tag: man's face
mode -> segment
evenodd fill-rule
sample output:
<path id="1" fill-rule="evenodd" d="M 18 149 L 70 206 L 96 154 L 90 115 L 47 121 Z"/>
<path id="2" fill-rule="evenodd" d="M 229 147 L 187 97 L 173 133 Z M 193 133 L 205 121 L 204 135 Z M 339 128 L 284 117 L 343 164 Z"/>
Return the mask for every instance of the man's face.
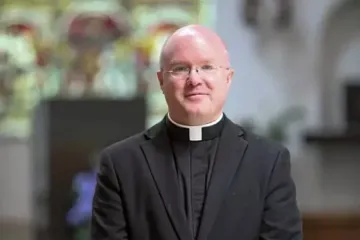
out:
<path id="1" fill-rule="evenodd" d="M 221 56 L 226 49 L 212 46 L 212 44 L 201 38 L 189 37 L 175 43 L 168 52 L 162 71 L 158 72 L 158 78 L 163 92 L 167 101 L 171 116 L 184 116 L 188 119 L 202 119 L 212 121 L 221 114 L 223 106 L 225 102 L 233 73 L 232 69 L 229 69 L 228 62 Z"/>

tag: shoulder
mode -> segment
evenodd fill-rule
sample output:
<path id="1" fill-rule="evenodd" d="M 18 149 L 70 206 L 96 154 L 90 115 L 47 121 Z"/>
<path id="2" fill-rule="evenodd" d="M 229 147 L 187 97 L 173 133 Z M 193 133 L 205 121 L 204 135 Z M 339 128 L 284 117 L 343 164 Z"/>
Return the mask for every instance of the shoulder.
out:
<path id="1" fill-rule="evenodd" d="M 291 165 L 290 154 L 287 148 L 280 143 L 271 139 L 258 135 L 248 131 L 244 130 L 244 139 L 247 143 L 247 147 L 246 152 L 244 156 L 242 165 L 247 167 L 251 173 L 252 172 L 257 179 L 262 179 L 265 183 L 269 181 L 271 177 L 275 175 L 281 177 L 290 175 L 291 169 Z"/>
<path id="2" fill-rule="evenodd" d="M 261 153 L 266 156 L 271 156 L 280 154 L 280 153 L 288 151 L 286 147 L 280 143 L 276 141 L 256 134 L 249 131 L 245 131 L 244 137 L 247 142 L 248 142 L 248 146 L 249 150 L 262 152 Z"/>
<path id="3" fill-rule="evenodd" d="M 155 125 L 141 132 L 124 139 L 114 143 L 104 148 L 102 152 L 104 154 L 111 157 L 111 158 L 119 156 L 123 159 L 129 156 L 129 154 L 134 154 L 139 153 L 140 146 L 145 142 L 149 140 L 152 136 L 152 135 L 156 135 L 161 131 L 163 130 L 163 122 L 160 122 Z"/>
<path id="4" fill-rule="evenodd" d="M 247 145 L 247 152 L 253 154 L 257 153 L 257 155 L 261 155 L 264 157 L 270 158 L 288 150 L 287 149 L 286 147 L 280 143 L 267 137 L 261 136 L 235 123 L 230 120 L 231 131 L 235 133 L 239 133 L 239 136 L 243 138 L 246 141 Z"/>
<path id="5" fill-rule="evenodd" d="M 128 152 L 136 150 L 140 145 L 141 143 L 145 141 L 144 132 L 146 131 L 139 133 L 138 133 L 122 140 L 116 142 L 104 148 L 102 152 L 107 155 L 111 157 L 114 157 L 118 155 L 122 155 Z"/>
<path id="6" fill-rule="evenodd" d="M 287 148 L 282 144 L 276 141 L 266 137 L 256 134 L 237 125 L 242 131 L 242 138 L 246 141 L 247 145 L 246 153 L 246 157 L 251 163 L 256 165 L 261 168 L 273 168 L 277 164 L 279 159 L 288 162 L 290 159 L 290 154 Z"/>

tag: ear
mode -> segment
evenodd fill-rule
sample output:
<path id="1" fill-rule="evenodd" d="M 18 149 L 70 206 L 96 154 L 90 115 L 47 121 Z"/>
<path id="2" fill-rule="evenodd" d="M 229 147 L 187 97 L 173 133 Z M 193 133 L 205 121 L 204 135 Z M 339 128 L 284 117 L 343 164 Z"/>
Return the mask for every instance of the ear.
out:
<path id="1" fill-rule="evenodd" d="M 161 88 L 163 85 L 163 76 L 162 71 L 158 71 L 157 73 L 157 77 Z"/>
<path id="2" fill-rule="evenodd" d="M 226 78 L 227 84 L 231 84 L 232 78 L 233 80 L 234 70 L 233 69 L 229 69 L 228 73 Z"/>

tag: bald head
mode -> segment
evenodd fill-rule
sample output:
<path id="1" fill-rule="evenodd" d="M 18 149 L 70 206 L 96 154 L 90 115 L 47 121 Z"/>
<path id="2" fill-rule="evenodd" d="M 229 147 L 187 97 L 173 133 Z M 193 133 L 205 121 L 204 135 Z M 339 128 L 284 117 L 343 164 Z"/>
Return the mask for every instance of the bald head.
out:
<path id="1" fill-rule="evenodd" d="M 212 51 L 216 52 L 219 61 L 223 61 L 225 65 L 229 65 L 229 58 L 227 50 L 225 45 L 221 38 L 213 31 L 210 29 L 200 25 L 189 25 L 179 29 L 172 34 L 166 41 L 162 49 L 160 56 L 160 68 L 163 69 L 164 65 L 168 60 L 170 55 L 180 50 L 183 45 L 188 47 L 194 45 L 194 47 L 200 45 L 204 45 L 211 46 Z"/>
<path id="2" fill-rule="evenodd" d="M 200 125 L 209 123 L 216 120 L 221 116 L 223 108 L 231 82 L 233 74 L 232 68 L 230 67 L 228 54 L 225 45 L 219 36 L 211 30 L 203 26 L 197 25 L 190 25 L 179 29 L 170 36 L 165 43 L 162 49 L 160 63 L 161 69 L 157 72 L 157 76 L 168 106 L 169 115 L 175 122 L 186 125 Z"/>

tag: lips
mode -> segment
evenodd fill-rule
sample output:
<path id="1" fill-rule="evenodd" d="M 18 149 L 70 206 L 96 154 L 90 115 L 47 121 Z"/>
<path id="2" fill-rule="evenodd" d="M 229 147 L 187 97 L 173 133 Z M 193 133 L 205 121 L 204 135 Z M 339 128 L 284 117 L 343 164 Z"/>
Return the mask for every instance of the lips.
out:
<path id="1" fill-rule="evenodd" d="M 192 93 L 184 95 L 187 97 L 197 96 L 208 95 L 204 93 Z"/>

